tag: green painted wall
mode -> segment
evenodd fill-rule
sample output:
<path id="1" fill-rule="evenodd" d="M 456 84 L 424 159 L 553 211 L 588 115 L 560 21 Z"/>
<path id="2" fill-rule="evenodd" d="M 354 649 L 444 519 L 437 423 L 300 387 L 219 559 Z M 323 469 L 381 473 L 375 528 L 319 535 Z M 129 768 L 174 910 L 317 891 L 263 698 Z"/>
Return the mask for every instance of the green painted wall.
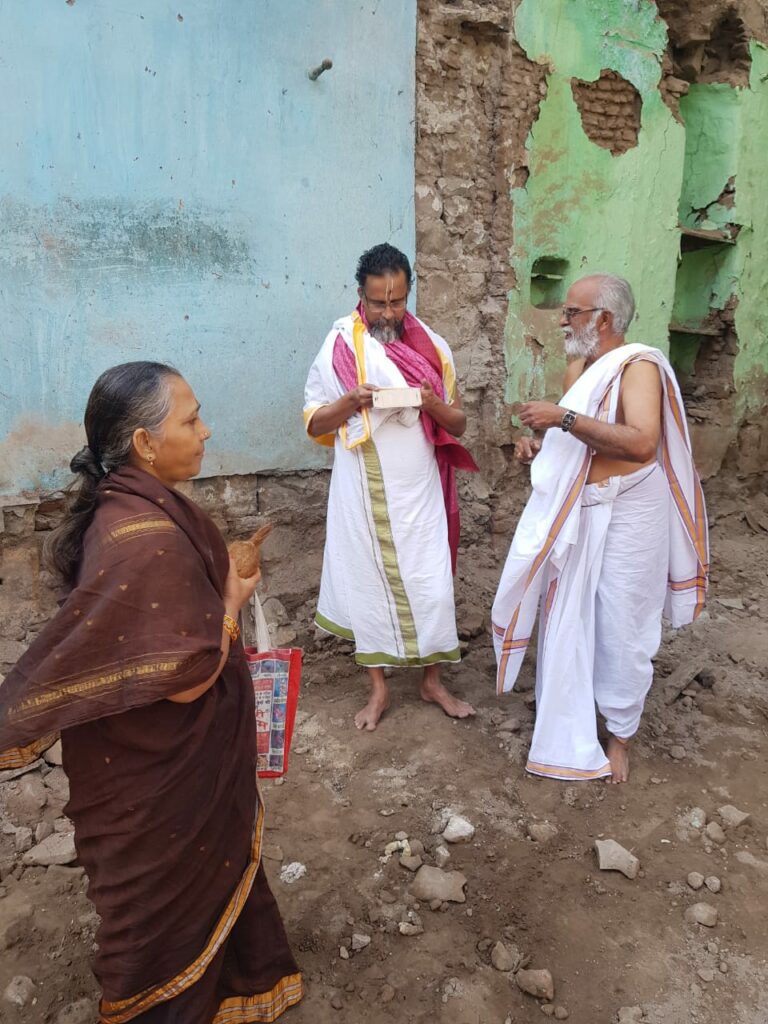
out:
<path id="1" fill-rule="evenodd" d="M 712 309 L 722 309 L 734 293 L 738 299 L 736 317 L 739 351 L 734 372 L 739 416 L 764 404 L 768 364 L 768 202 L 761 193 L 768 136 L 768 51 L 754 42 L 750 88 L 737 89 L 726 85 L 695 85 L 680 103 L 685 125 L 676 120 L 659 93 L 662 56 L 667 44 L 666 26 L 649 0 L 522 0 L 515 19 L 515 36 L 531 60 L 549 67 L 548 91 L 527 142 L 529 177 L 525 187 L 513 189 L 514 246 L 510 255 L 518 286 L 510 295 L 505 344 L 508 369 L 507 401 L 558 394 L 564 363 L 558 310 L 535 308 L 545 297 L 551 307 L 561 302 L 568 282 L 600 269 L 625 275 L 635 291 L 639 311 L 628 337 L 669 350 L 669 323 L 702 324 Z M 571 78 L 596 81 L 602 69 L 613 69 L 635 86 L 642 99 L 641 128 L 637 146 L 616 157 L 586 136 L 571 88 Z M 718 229 L 730 222 L 742 225 L 736 244 L 681 254 L 678 221 L 691 227 Z M 672 334 L 672 356 L 680 369 L 692 370 L 700 339 L 688 335 Z M 732 177 L 736 185 L 735 207 L 722 207 L 716 202 Z M 551 276 L 531 278 L 534 268 Z M 704 221 L 695 213 L 708 207 Z"/>
<path id="2" fill-rule="evenodd" d="M 674 292 L 674 269 L 679 247 L 677 223 L 685 147 L 685 133 L 663 101 L 658 89 L 661 56 L 666 46 L 666 27 L 657 17 L 655 3 L 618 0 L 523 0 L 516 17 L 516 37 L 531 59 L 551 67 L 547 94 L 528 141 L 530 175 L 526 187 L 513 190 L 514 238 L 512 261 L 519 287 L 511 294 L 506 340 L 509 375 L 507 400 L 557 393 L 565 364 L 557 311 L 536 309 L 531 304 L 531 272 L 537 259 L 555 256 L 568 261 L 567 282 L 597 269 L 618 273 L 630 280 L 637 297 L 638 316 L 630 332 L 631 340 L 642 340 L 666 349 Z M 642 99 L 641 128 L 638 146 L 616 157 L 586 136 L 571 89 L 571 77 L 594 82 L 602 69 L 615 70 L 634 85 Z"/>

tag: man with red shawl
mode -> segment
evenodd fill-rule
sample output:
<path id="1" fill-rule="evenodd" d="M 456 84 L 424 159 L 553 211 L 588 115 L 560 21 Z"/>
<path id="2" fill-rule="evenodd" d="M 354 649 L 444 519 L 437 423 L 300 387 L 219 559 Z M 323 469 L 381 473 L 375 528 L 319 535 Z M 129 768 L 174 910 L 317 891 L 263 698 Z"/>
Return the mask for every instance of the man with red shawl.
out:
<path id="1" fill-rule="evenodd" d="M 421 698 L 439 705 L 449 716 L 463 718 L 475 713 L 470 705 L 450 694 L 440 680 L 440 664 L 460 659 L 452 582 L 460 534 L 455 469 L 477 470 L 474 460 L 458 440 L 467 425 L 456 383 L 454 363 L 447 343 L 406 308 L 413 274 L 407 256 L 389 244 L 380 244 L 361 255 L 357 269 L 359 303 L 354 313 L 336 320 L 310 370 L 305 391 L 304 421 L 308 433 L 317 443 L 334 448 L 323 570 L 316 622 L 325 631 L 355 642 L 357 662 L 369 669 L 371 698 L 354 719 L 358 728 L 373 731 L 390 701 L 383 669 L 388 666 L 423 667 Z M 418 389 L 410 393 L 417 405 L 379 407 L 373 395 L 389 389 Z"/>

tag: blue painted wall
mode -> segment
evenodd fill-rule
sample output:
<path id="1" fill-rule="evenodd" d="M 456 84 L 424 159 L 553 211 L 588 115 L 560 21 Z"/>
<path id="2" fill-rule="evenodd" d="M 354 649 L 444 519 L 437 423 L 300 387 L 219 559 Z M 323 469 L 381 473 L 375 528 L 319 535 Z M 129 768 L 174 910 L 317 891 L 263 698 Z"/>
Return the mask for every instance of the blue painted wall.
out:
<path id="1" fill-rule="evenodd" d="M 414 254 L 414 79 L 416 0 L 124 0 L 0 0 L 0 452 L 0 495 L 46 490 L 68 480 L 66 464 L 82 443 L 81 420 L 89 388 L 103 368 L 126 359 L 154 358 L 175 363 L 196 389 L 214 433 L 204 469 L 206 475 L 309 468 L 324 464 L 325 456 L 305 439 L 300 421 L 305 373 L 334 317 L 350 311 L 355 301 L 354 268 L 361 250 L 386 239 Z M 311 82 L 306 71 L 329 56 L 334 68 Z"/>

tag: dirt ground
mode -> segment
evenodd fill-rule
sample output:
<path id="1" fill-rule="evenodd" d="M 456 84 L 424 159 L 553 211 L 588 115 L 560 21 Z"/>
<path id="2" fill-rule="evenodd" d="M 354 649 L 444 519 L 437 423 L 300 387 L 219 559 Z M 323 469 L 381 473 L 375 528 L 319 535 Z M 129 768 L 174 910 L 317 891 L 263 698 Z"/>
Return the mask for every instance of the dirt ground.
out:
<path id="1" fill-rule="evenodd" d="M 654 1024 L 765 1024 L 768 1019 L 768 734 L 768 592 L 768 501 L 725 490 L 710 501 L 714 570 L 709 609 L 694 627 L 666 633 L 627 785 L 568 784 L 525 776 L 523 764 L 533 725 L 532 664 L 526 668 L 522 691 L 499 700 L 494 696 L 492 653 L 484 632 L 468 641 L 463 662 L 446 673 L 448 683 L 477 706 L 477 719 L 455 723 L 417 699 L 415 673 L 393 675 L 393 706 L 375 734 L 360 735 L 350 723 L 365 694 L 362 676 L 335 640 L 310 643 L 291 767 L 285 782 L 263 784 L 267 806 L 266 865 L 307 983 L 306 1000 L 284 1018 L 292 1024 L 442 1022 L 453 1024 L 525 1024 L 541 1020 L 542 1012 L 580 1024 L 641 1021 Z M 15 975 L 31 978 L 36 988 L 24 1008 L 0 998 L 2 1024 L 96 1020 L 88 1001 L 61 1015 L 63 1007 L 97 996 L 88 964 L 97 923 L 78 868 L 21 868 L 12 828 L 28 823 L 0 817 L 0 865 L 4 865 L 0 904 L 0 994 Z M 415 875 L 400 864 L 397 852 L 382 864 L 383 849 L 401 832 L 425 845 L 424 862 L 430 865 L 448 811 L 464 815 L 477 829 L 471 842 L 451 846 L 447 868 L 466 875 L 466 901 L 433 909 L 409 895 Z M 526 966 L 552 971 L 555 1001 L 547 1006 L 518 989 L 514 974 L 494 968 L 490 954 L 499 941 Z M 502 554 L 467 559 L 475 597 L 461 612 L 476 633 L 479 608 L 489 606 Z M 642 870 L 634 880 L 598 869 L 592 842 L 612 837 L 639 857 Z M 718 910 L 713 928 L 686 922 L 685 909 L 701 901 Z M 686 881 L 690 871 L 721 880 L 721 891 L 693 890 Z M 307 873 L 292 885 L 279 880 L 281 862 L 305 864 Z M 728 803 L 751 815 L 743 825 L 728 826 L 717 810 Z M 690 813 L 696 807 L 725 830 L 711 838 Z M 61 815 L 61 794 L 51 788 L 42 817 Z M 354 951 L 352 935 L 371 937 L 368 944 Z M 399 922 L 411 923 L 418 934 L 401 935 Z"/>

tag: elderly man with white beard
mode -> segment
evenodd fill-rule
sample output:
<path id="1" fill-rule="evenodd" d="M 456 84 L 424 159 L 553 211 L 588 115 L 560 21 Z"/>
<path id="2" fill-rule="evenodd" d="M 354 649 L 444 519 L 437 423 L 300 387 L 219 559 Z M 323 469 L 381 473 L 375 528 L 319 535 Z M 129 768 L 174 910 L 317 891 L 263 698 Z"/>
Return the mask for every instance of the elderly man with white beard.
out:
<path id="1" fill-rule="evenodd" d="M 568 780 L 601 778 L 617 784 L 628 780 L 630 740 L 636 732 L 653 675 L 652 659 L 659 647 L 663 614 L 677 627 L 693 621 L 704 606 L 709 564 L 707 525 L 703 494 L 693 462 L 681 395 L 671 366 L 660 350 L 641 344 L 626 344 L 624 335 L 634 316 L 634 299 L 628 282 L 612 274 L 593 274 L 577 281 L 569 288 L 560 321 L 568 363 L 561 402 L 531 401 L 519 407 L 520 422 L 544 439 L 524 437 L 516 446 L 516 458 L 531 465 L 532 494 L 518 524 L 494 602 L 492 617 L 499 694 L 513 688 L 539 611 L 536 680 L 536 723 L 526 768 L 532 774 Z M 606 748 L 599 743 L 595 705 L 606 721 Z"/>

